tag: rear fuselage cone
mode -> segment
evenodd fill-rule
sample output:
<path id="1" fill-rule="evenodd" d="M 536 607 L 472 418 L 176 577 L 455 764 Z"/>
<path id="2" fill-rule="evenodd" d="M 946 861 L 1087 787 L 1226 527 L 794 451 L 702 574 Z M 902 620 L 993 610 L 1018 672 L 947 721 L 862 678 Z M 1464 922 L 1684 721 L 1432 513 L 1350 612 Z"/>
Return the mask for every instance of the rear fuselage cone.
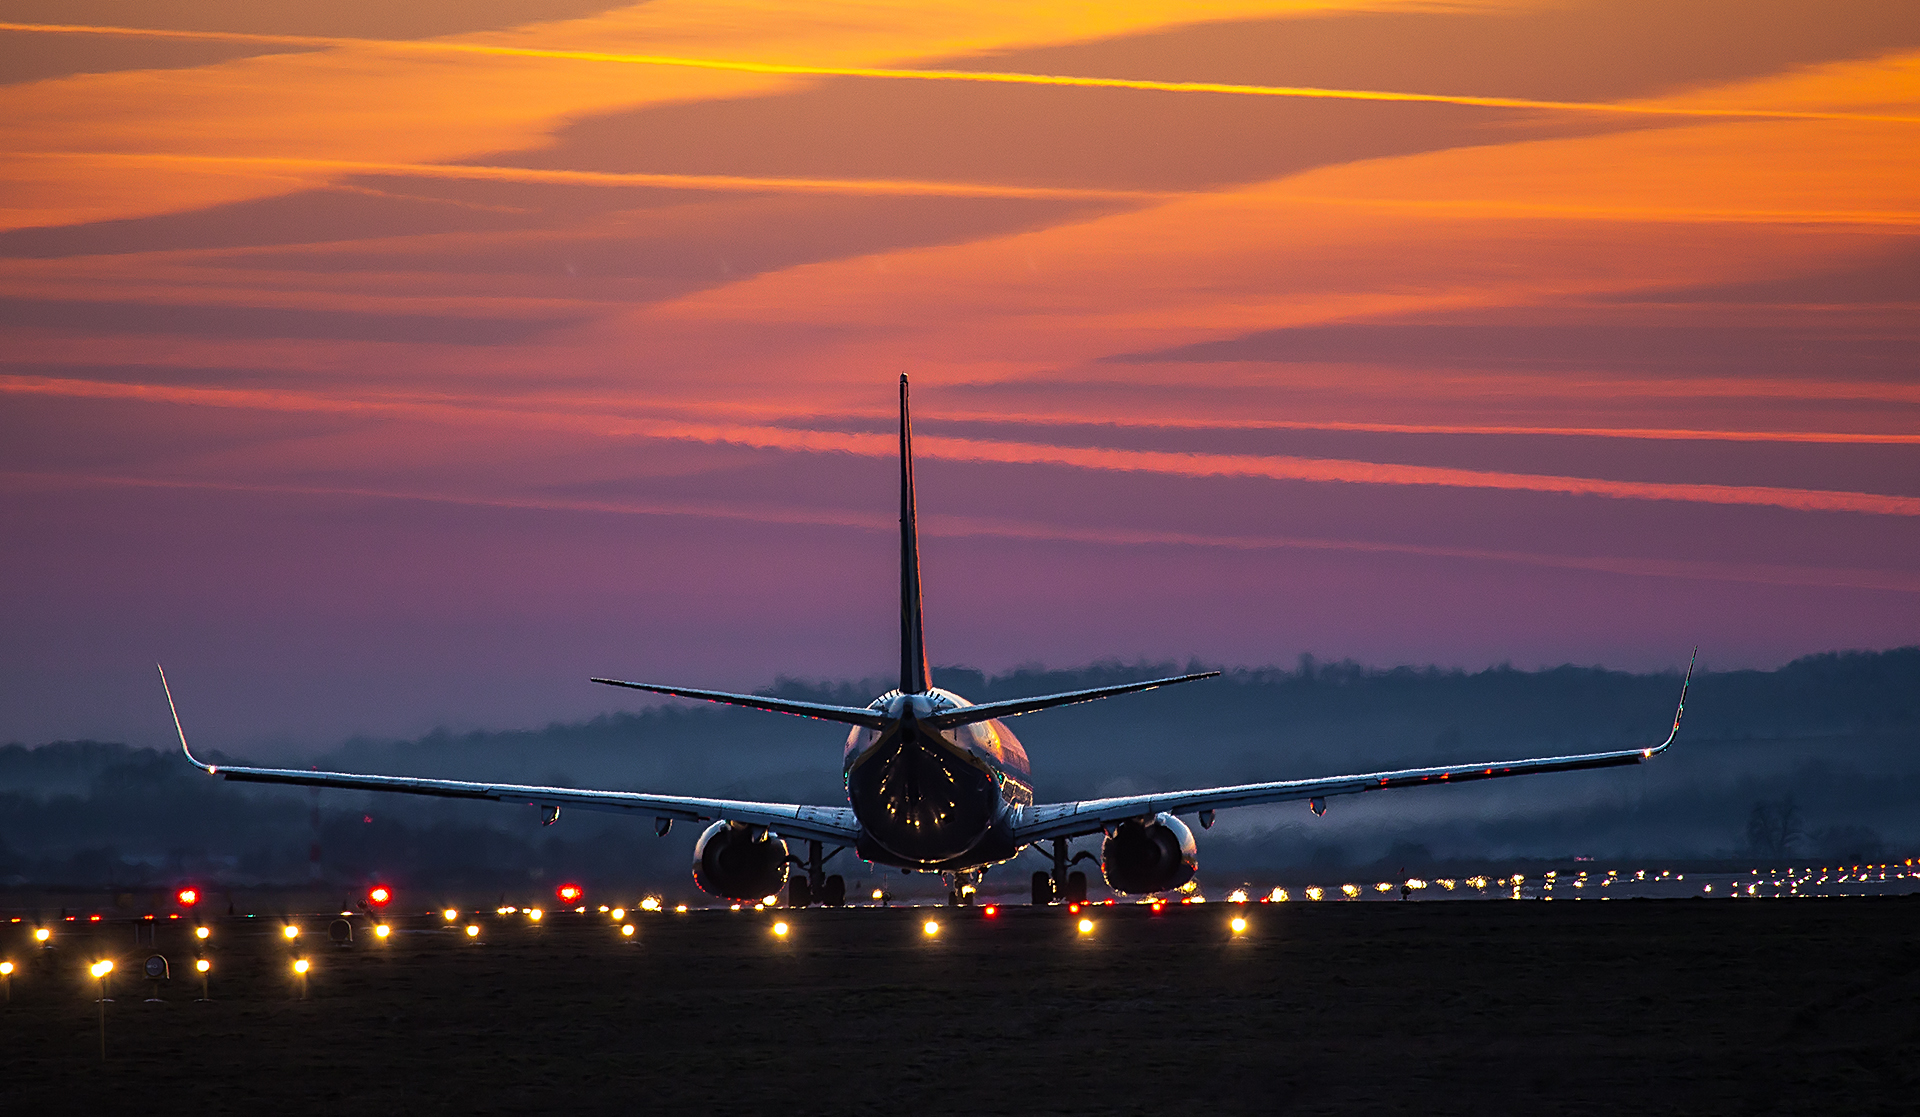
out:
<path id="1" fill-rule="evenodd" d="M 876 699 L 868 706 L 893 720 L 883 731 L 857 726 L 849 735 L 843 761 L 848 800 L 863 829 L 862 857 L 908 867 L 949 867 L 982 849 L 996 825 L 1010 834 L 1012 815 L 1033 802 L 1027 754 L 1013 734 L 997 719 L 938 730 L 926 719 L 972 704 L 957 695 L 937 688 L 925 693 L 907 695 L 895 690 Z M 991 863 L 1012 855 L 995 848 L 984 860 Z"/>

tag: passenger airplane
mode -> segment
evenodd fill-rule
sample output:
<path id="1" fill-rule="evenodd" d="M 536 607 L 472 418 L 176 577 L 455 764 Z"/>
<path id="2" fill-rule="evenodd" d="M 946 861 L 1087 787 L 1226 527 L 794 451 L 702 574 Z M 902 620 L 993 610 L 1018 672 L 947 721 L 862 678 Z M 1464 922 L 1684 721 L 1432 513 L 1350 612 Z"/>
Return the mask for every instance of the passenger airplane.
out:
<path id="1" fill-rule="evenodd" d="M 565 807 L 651 816 L 663 837 L 677 820 L 710 823 L 694 846 L 693 875 L 700 888 L 719 897 L 753 901 L 787 889 L 790 905 L 844 903 L 844 878 L 825 873 L 825 862 L 850 847 L 866 862 L 943 875 L 953 903 L 966 903 L 985 872 L 1031 848 L 1051 857 L 1052 869 L 1032 875 L 1032 903 L 1085 900 L 1086 877 L 1071 866 L 1091 853 L 1068 854 L 1072 838 L 1102 834 L 1099 866 L 1108 886 L 1119 894 L 1147 894 L 1179 889 L 1193 879 L 1198 866 L 1194 834 L 1179 816 L 1194 815 L 1205 830 L 1219 809 L 1304 799 L 1318 816 L 1330 796 L 1640 763 L 1667 749 L 1676 738 L 1693 665 L 1690 661 L 1672 728 L 1665 741 L 1650 747 L 1567 756 L 1476 763 L 1036 805 L 1026 752 L 1002 718 L 1212 677 L 1210 672 L 979 705 L 931 684 L 924 644 L 907 376 L 900 381 L 900 685 L 861 708 L 600 678 L 596 683 L 852 725 L 843 754 L 847 806 L 813 806 L 639 793 L 206 764 L 193 757 L 163 672 L 161 678 L 186 758 L 206 772 L 232 780 L 521 803 L 543 809 L 550 825 Z M 806 858 L 791 855 L 788 838 L 807 842 Z M 805 869 L 789 881 L 789 864 Z"/>

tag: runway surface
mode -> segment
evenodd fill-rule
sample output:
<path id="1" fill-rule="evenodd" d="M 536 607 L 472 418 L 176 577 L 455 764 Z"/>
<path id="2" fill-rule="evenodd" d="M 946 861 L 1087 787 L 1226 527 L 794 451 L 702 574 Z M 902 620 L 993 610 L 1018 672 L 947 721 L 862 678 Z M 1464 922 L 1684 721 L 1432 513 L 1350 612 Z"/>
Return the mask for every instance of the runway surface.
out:
<path id="1" fill-rule="evenodd" d="M 31 919 L 0 925 L 0 955 L 17 965 L 0 1021 L 7 1112 L 75 1112 L 642 1112 L 663 1105 L 806 1113 L 1651 1113 L 1907 1113 L 1920 1092 L 1920 896 L 1724 902 L 1703 899 L 1570 903 L 1447 902 L 1090 907 L 1091 932 L 1064 910 L 895 909 L 598 913 L 394 915 L 384 942 L 357 916 L 351 947 L 326 941 L 331 914 L 296 918 L 302 933 L 289 941 L 278 918 L 215 918 L 200 949 L 190 920 L 53 922 L 49 948 L 34 945 Z M 173 971 L 156 1004 L 138 973 L 156 951 Z M 107 1006 L 89 964 L 115 960 Z M 192 970 L 197 950 L 211 962 L 206 1004 Z M 305 1000 L 291 962 L 308 959 Z M 98 1053 L 100 1009 L 105 1008 L 107 1058 Z"/>

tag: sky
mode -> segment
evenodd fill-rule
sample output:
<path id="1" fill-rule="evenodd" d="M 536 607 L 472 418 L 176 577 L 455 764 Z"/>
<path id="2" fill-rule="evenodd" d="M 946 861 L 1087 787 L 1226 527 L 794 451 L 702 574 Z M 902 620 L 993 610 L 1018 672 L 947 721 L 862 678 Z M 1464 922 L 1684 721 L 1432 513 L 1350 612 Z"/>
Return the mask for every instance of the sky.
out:
<path id="1" fill-rule="evenodd" d="M 1111 660 L 1287 665 L 1303 654 L 1372 664 L 1681 666 L 1695 644 L 1710 667 L 1771 667 L 1810 652 L 1920 643 L 1920 7 L 1883 3 L 1032 3 L 500 0 L 454 3 L 0 0 L 0 741 L 90 737 L 160 745 L 171 732 L 152 664 L 166 662 L 191 732 L 213 747 L 271 755 L 364 735 L 541 725 L 640 704 L 585 682 L 593 674 L 726 689 L 887 674 L 895 660 L 894 383 L 912 376 L 931 657 L 988 671 Z"/>

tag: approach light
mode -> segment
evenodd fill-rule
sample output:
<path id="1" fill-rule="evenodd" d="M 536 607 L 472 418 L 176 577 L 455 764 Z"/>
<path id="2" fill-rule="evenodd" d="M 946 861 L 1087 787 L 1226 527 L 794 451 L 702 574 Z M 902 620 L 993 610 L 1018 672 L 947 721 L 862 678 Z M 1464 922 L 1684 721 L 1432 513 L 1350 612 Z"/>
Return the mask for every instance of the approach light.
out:
<path id="1" fill-rule="evenodd" d="M 194 933 L 196 938 L 203 941 L 209 938 L 210 934 L 210 929 L 205 926 L 196 926 Z"/>
<path id="2" fill-rule="evenodd" d="M 630 937 L 635 933 L 635 929 L 634 925 L 629 923 L 621 926 L 620 930 L 623 937 Z"/>
<path id="3" fill-rule="evenodd" d="M 584 894 L 584 889 L 577 884 L 571 883 L 561 884 L 556 891 L 557 896 L 568 905 L 574 905 Z"/>
<path id="4" fill-rule="evenodd" d="M 303 976 L 307 974 L 310 969 L 310 963 L 308 959 L 301 958 L 296 960 L 292 964 L 292 968 L 295 973 Z"/>
<path id="5" fill-rule="evenodd" d="M 178 903 L 182 906 L 190 907 L 198 901 L 199 895 L 196 889 L 190 887 L 179 890 L 176 896 Z"/>
<path id="6" fill-rule="evenodd" d="M 388 904 L 393 898 L 392 890 L 384 885 L 376 885 L 370 889 L 367 895 L 368 903 L 376 907 L 382 907 Z"/>
<path id="7" fill-rule="evenodd" d="M 90 968 L 91 975 L 96 978 L 102 978 L 113 970 L 115 964 L 110 960 L 101 960 L 92 964 Z"/>
<path id="8" fill-rule="evenodd" d="M 291 940 L 297 938 L 300 933 L 300 929 L 297 925 L 291 924 L 285 924 L 282 929 L 282 934 L 286 939 Z"/>
<path id="9" fill-rule="evenodd" d="M 937 921 L 929 919 L 923 924 L 923 931 L 926 936 L 931 937 L 938 935 L 940 927 Z"/>
<path id="10" fill-rule="evenodd" d="M 35 929 L 34 936 L 35 940 L 43 944 L 49 941 L 51 934 L 50 929 L 44 927 Z"/>
<path id="11" fill-rule="evenodd" d="M 195 964 L 195 968 L 197 972 L 204 974 L 210 971 L 211 965 L 209 960 L 203 958 L 197 960 Z"/>
<path id="12" fill-rule="evenodd" d="M 468 924 L 464 930 L 467 937 L 471 939 L 477 938 L 480 932 L 480 927 L 476 924 Z"/>
<path id="13" fill-rule="evenodd" d="M 1078 932 L 1083 935 L 1090 934 L 1094 928 L 1094 922 L 1090 919 L 1084 918 L 1079 921 L 1077 926 Z"/>
<path id="14" fill-rule="evenodd" d="M 1241 934 L 1245 932 L 1249 923 L 1246 918 L 1241 916 L 1235 916 L 1230 922 L 1230 928 L 1234 934 Z"/>
<path id="15" fill-rule="evenodd" d="M 458 920 L 459 912 L 453 908 L 447 908 L 442 911 L 442 915 L 444 920 L 450 923 Z"/>
<path id="16" fill-rule="evenodd" d="M 383 923 L 378 925 L 374 928 L 374 932 L 377 938 L 382 939 L 386 939 L 391 933 L 391 926 Z"/>
<path id="17" fill-rule="evenodd" d="M 789 930 L 789 925 L 783 921 L 778 921 L 773 924 L 772 928 L 773 934 L 779 937 L 783 937 L 787 935 Z"/>

